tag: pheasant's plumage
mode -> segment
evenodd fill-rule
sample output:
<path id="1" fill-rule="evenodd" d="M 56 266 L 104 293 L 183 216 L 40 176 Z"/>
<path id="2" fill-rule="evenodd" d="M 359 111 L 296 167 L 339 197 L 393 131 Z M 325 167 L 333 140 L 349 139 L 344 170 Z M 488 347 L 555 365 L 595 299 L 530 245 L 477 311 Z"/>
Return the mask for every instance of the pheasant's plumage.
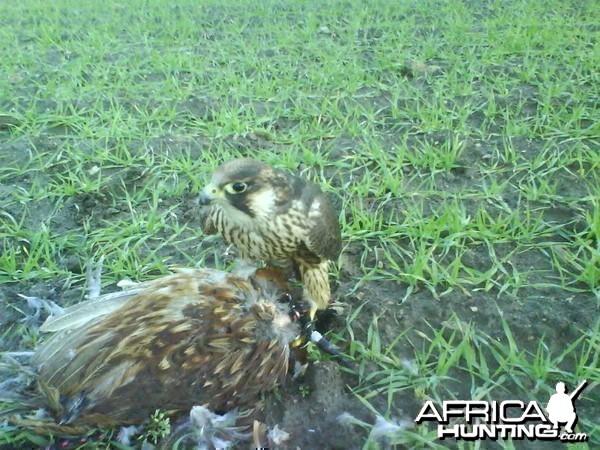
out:
<path id="1" fill-rule="evenodd" d="M 121 293 L 111 294 L 76 305 L 57 318 L 49 318 L 40 330 L 53 333 L 34 354 L 29 364 L 37 371 L 37 389 L 57 423 L 78 428 L 142 423 L 158 408 L 172 414 L 187 414 L 194 405 L 204 406 L 214 411 L 226 412 L 236 408 L 253 409 L 263 393 L 272 390 L 286 373 L 288 367 L 289 345 L 298 335 L 297 325 L 291 322 L 288 305 L 278 303 L 278 289 L 272 281 L 256 278 L 248 280 L 218 270 L 200 269 L 184 269 L 166 277 L 138 285 Z"/>

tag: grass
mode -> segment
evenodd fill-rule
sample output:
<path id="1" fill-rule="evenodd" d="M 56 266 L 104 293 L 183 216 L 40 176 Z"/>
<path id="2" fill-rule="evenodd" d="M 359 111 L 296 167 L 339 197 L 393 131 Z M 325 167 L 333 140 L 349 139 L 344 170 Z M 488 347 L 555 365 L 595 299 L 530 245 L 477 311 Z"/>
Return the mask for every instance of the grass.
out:
<path id="1" fill-rule="evenodd" d="M 105 255 L 103 284 L 167 273 L 170 265 L 227 265 L 227 258 L 204 236 L 189 211 L 194 198 L 219 162 L 246 154 L 305 175 L 322 185 L 339 206 L 345 249 L 336 278 L 340 296 L 370 295 L 371 309 L 352 302 L 345 327 L 336 338 L 351 341 L 349 352 L 360 362 L 359 385 L 353 391 L 370 410 L 388 418 L 409 414 L 400 407 L 406 398 L 441 400 L 451 398 L 546 398 L 556 380 L 598 382 L 598 309 L 600 305 L 600 147 L 598 11 L 591 2 L 561 1 L 472 2 L 436 1 L 378 2 L 245 1 L 217 2 L 90 2 L 26 0 L 0 3 L 0 154 L 0 280 L 8 292 L 58 280 L 82 287 L 87 262 Z M 377 311 L 389 308 L 400 317 L 418 302 L 428 302 L 448 312 L 443 319 L 412 317 L 410 330 Z M 570 299 L 580 327 L 559 343 L 545 336 L 559 326 L 563 299 Z M 538 328 L 536 310 L 525 310 L 536 344 L 517 325 L 515 305 L 529 305 L 534 297 L 548 314 L 546 328 Z M 425 426 L 394 437 L 397 444 L 436 443 Z M 492 324 L 459 308 L 463 300 L 481 312 L 500 317 Z M 598 426 L 588 414 L 579 424 L 598 443 Z M 25 333 L 22 327 L 11 327 L 11 337 Z M 365 438 L 366 448 L 383 444 Z M 401 330 L 395 334 L 380 331 L 394 326 Z"/>
<path id="2" fill-rule="evenodd" d="M 533 349 L 521 349 L 505 320 L 500 321 L 504 339 L 498 340 L 478 330 L 470 323 L 463 323 L 455 315 L 440 328 L 430 325 L 427 331 L 418 333 L 423 342 L 419 345 L 410 343 L 415 355 L 411 360 L 399 359 L 398 354 L 403 352 L 398 344 L 401 339 L 406 339 L 406 333 L 401 333 L 388 346 L 381 346 L 378 330 L 378 317 L 374 317 L 368 329 L 366 342 L 352 341 L 349 353 L 354 356 L 360 355 L 361 364 L 358 370 L 361 382 L 354 390 L 355 395 L 375 414 L 389 416 L 398 410 L 400 399 L 409 391 L 418 399 L 424 402 L 430 400 L 440 403 L 445 400 L 465 399 L 495 401 L 514 399 L 514 392 L 528 393 L 525 397 L 519 397 L 525 402 L 549 397 L 555 390 L 549 387 L 550 380 L 567 380 L 571 386 L 576 386 L 582 380 L 592 380 L 596 388 L 598 383 L 598 345 L 600 336 L 598 328 L 585 333 L 561 352 L 553 353 L 542 339 Z M 424 427 L 418 427 L 416 431 L 408 430 L 390 436 L 392 443 L 404 445 L 417 445 L 426 440 L 430 446 L 435 446 L 435 431 Z M 599 425 L 587 417 L 580 422 L 581 429 L 591 430 L 591 442 L 598 438 Z M 370 401 L 379 397 L 386 398 L 384 412 L 374 408 Z M 500 445 L 506 448 L 513 448 L 509 440 Z M 366 370 L 369 364 L 377 365 L 377 370 Z M 354 316 L 347 321 L 351 331 Z M 377 443 L 367 441 L 366 448 Z"/>

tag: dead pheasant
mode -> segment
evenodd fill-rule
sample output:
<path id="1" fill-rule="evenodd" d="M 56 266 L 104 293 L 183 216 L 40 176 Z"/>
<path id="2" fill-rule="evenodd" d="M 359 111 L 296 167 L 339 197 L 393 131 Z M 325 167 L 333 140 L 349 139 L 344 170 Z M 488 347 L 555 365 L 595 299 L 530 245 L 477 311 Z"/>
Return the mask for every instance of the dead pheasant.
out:
<path id="1" fill-rule="evenodd" d="M 31 357 L 29 365 L 34 371 L 33 391 L 26 403 L 44 408 L 48 419 L 14 414 L 11 422 L 34 428 L 38 432 L 77 435 L 90 428 L 143 423 L 158 408 L 172 415 L 188 415 L 193 406 L 199 405 L 217 412 L 228 412 L 237 408 L 255 410 L 262 394 L 275 388 L 288 369 L 289 345 L 299 334 L 299 326 L 290 319 L 290 305 L 278 302 L 286 281 L 278 274 L 265 268 L 249 280 L 222 271 L 206 269 L 182 269 L 173 274 L 150 282 L 138 284 L 122 292 L 104 295 L 68 308 L 62 315 L 49 318 L 39 330 L 52 334 Z"/>

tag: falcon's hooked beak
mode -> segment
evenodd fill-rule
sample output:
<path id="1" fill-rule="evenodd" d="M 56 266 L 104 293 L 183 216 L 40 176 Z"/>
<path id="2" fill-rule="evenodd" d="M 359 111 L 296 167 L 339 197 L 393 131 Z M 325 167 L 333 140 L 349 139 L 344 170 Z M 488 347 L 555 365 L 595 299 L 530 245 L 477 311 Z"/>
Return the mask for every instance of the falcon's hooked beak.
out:
<path id="1" fill-rule="evenodd" d="M 206 186 L 201 192 L 198 198 L 198 202 L 200 206 L 208 206 L 214 202 L 220 199 L 224 198 L 224 193 L 211 183 Z"/>

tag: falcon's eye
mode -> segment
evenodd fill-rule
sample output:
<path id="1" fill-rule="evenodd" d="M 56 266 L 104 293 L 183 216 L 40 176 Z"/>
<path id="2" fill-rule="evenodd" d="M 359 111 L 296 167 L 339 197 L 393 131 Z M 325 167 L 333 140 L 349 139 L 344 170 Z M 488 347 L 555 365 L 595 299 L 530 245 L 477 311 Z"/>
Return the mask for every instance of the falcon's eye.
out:
<path id="1" fill-rule="evenodd" d="M 225 187 L 226 191 L 232 194 L 239 194 L 245 192 L 247 188 L 247 184 L 243 182 L 235 182 L 230 184 Z"/>

